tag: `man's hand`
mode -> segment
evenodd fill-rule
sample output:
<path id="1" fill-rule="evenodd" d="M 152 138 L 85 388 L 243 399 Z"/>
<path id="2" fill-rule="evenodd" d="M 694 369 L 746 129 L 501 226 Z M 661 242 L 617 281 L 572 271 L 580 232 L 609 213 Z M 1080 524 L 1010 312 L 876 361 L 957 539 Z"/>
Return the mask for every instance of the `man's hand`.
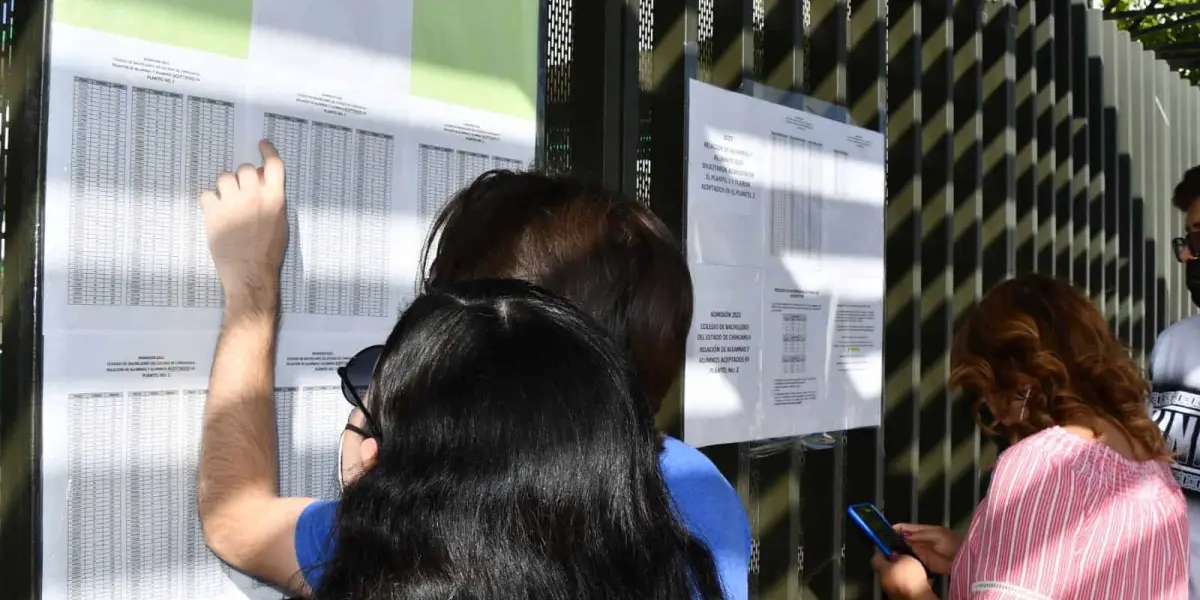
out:
<path id="1" fill-rule="evenodd" d="M 205 193 L 201 198 L 210 248 L 226 297 L 227 305 L 211 371 L 203 425 L 197 491 L 198 513 L 206 542 L 216 555 L 237 569 L 298 594 L 309 590 L 300 574 L 294 541 L 298 519 L 311 499 L 279 497 L 276 414 L 273 392 L 280 270 L 287 244 L 287 224 L 284 193 L 284 168 L 274 147 L 264 140 L 260 145 L 264 163 L 261 169 L 244 164 L 236 174 L 224 173 L 218 177 L 216 192 Z"/>
<path id="2" fill-rule="evenodd" d="M 277 301 L 280 271 L 288 241 L 288 235 L 284 188 L 284 166 L 275 148 L 269 141 L 264 140 L 258 145 L 264 162 L 260 169 L 246 163 L 239 167 L 236 174 L 225 172 L 218 176 L 216 190 L 205 192 L 200 199 L 204 214 L 209 246 L 218 275 L 231 309 L 271 309 Z"/>

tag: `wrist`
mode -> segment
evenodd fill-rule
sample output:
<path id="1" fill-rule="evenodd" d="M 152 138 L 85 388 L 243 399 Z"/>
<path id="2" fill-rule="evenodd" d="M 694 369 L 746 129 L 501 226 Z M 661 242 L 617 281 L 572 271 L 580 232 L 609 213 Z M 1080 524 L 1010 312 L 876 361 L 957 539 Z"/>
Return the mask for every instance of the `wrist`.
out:
<path id="1" fill-rule="evenodd" d="M 278 282 L 268 283 L 245 284 L 236 289 L 226 290 L 226 298 L 225 315 L 226 319 L 260 319 L 274 320 L 278 315 L 280 295 Z"/>

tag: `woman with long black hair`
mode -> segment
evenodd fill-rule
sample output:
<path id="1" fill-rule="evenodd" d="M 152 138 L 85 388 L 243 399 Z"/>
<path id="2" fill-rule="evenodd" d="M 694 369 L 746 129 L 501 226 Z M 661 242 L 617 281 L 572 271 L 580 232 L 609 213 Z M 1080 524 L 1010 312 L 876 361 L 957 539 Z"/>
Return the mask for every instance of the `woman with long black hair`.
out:
<path id="1" fill-rule="evenodd" d="M 493 246 L 481 256 L 504 263 L 489 272 L 460 252 L 439 252 L 424 296 L 406 313 L 386 345 L 367 360 L 352 360 L 340 371 L 347 399 L 356 404 L 343 442 L 345 503 L 280 495 L 274 393 L 282 265 L 289 239 L 283 164 L 273 144 L 262 142 L 263 167 L 247 165 L 218 177 L 216 190 L 201 195 L 208 243 L 226 300 L 205 406 L 197 498 L 205 542 L 229 566 L 294 593 L 333 600 L 391 598 L 712 598 L 745 599 L 750 551 L 749 527 L 735 491 L 708 459 L 694 449 L 654 431 L 650 415 L 678 371 L 692 309 L 690 276 L 665 227 L 638 205 L 563 179 L 500 173 L 483 177 L 454 203 L 472 216 L 491 205 L 484 233 L 526 242 Z M 515 283 L 454 283 L 491 278 L 519 278 L 554 290 L 581 308 Z M 455 239 L 469 246 L 475 228 L 455 226 Z M 532 272 L 530 259 L 550 253 L 559 258 Z"/>
<path id="2" fill-rule="evenodd" d="M 567 302 L 527 284 L 512 280 L 482 280 L 453 284 L 418 298 L 401 318 L 380 353 L 369 390 L 363 399 L 365 437 L 359 450 L 365 471 L 345 488 L 337 512 L 332 552 L 314 596 L 319 600 L 445 599 L 680 600 L 723 597 L 711 553 L 676 520 L 658 465 L 654 426 L 646 403 L 621 352 L 602 328 Z"/>

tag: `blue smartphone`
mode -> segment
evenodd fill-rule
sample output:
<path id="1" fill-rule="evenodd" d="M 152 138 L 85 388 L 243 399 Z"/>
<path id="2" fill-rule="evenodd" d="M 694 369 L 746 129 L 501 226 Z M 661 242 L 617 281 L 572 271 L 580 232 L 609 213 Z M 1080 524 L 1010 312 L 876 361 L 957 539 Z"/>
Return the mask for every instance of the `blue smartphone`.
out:
<path id="1" fill-rule="evenodd" d="M 870 503 L 862 503 L 849 506 L 847 510 L 850 517 L 884 555 L 889 557 L 893 554 L 906 554 L 916 558 L 915 553 L 900 534 L 896 532 L 892 525 L 884 516 L 879 509 Z"/>

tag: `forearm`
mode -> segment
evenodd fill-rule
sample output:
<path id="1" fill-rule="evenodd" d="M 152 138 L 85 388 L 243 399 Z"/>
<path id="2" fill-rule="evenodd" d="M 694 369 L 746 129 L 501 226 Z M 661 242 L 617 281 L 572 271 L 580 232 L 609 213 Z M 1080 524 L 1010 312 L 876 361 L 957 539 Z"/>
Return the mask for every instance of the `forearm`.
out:
<path id="1" fill-rule="evenodd" d="M 199 511 L 209 542 L 234 536 L 243 516 L 254 503 L 278 497 L 277 480 L 278 465 L 274 397 L 274 359 L 277 312 L 274 301 L 260 298 L 273 295 L 268 291 L 254 298 L 229 297 L 213 364 L 205 410 L 199 470 Z"/>

